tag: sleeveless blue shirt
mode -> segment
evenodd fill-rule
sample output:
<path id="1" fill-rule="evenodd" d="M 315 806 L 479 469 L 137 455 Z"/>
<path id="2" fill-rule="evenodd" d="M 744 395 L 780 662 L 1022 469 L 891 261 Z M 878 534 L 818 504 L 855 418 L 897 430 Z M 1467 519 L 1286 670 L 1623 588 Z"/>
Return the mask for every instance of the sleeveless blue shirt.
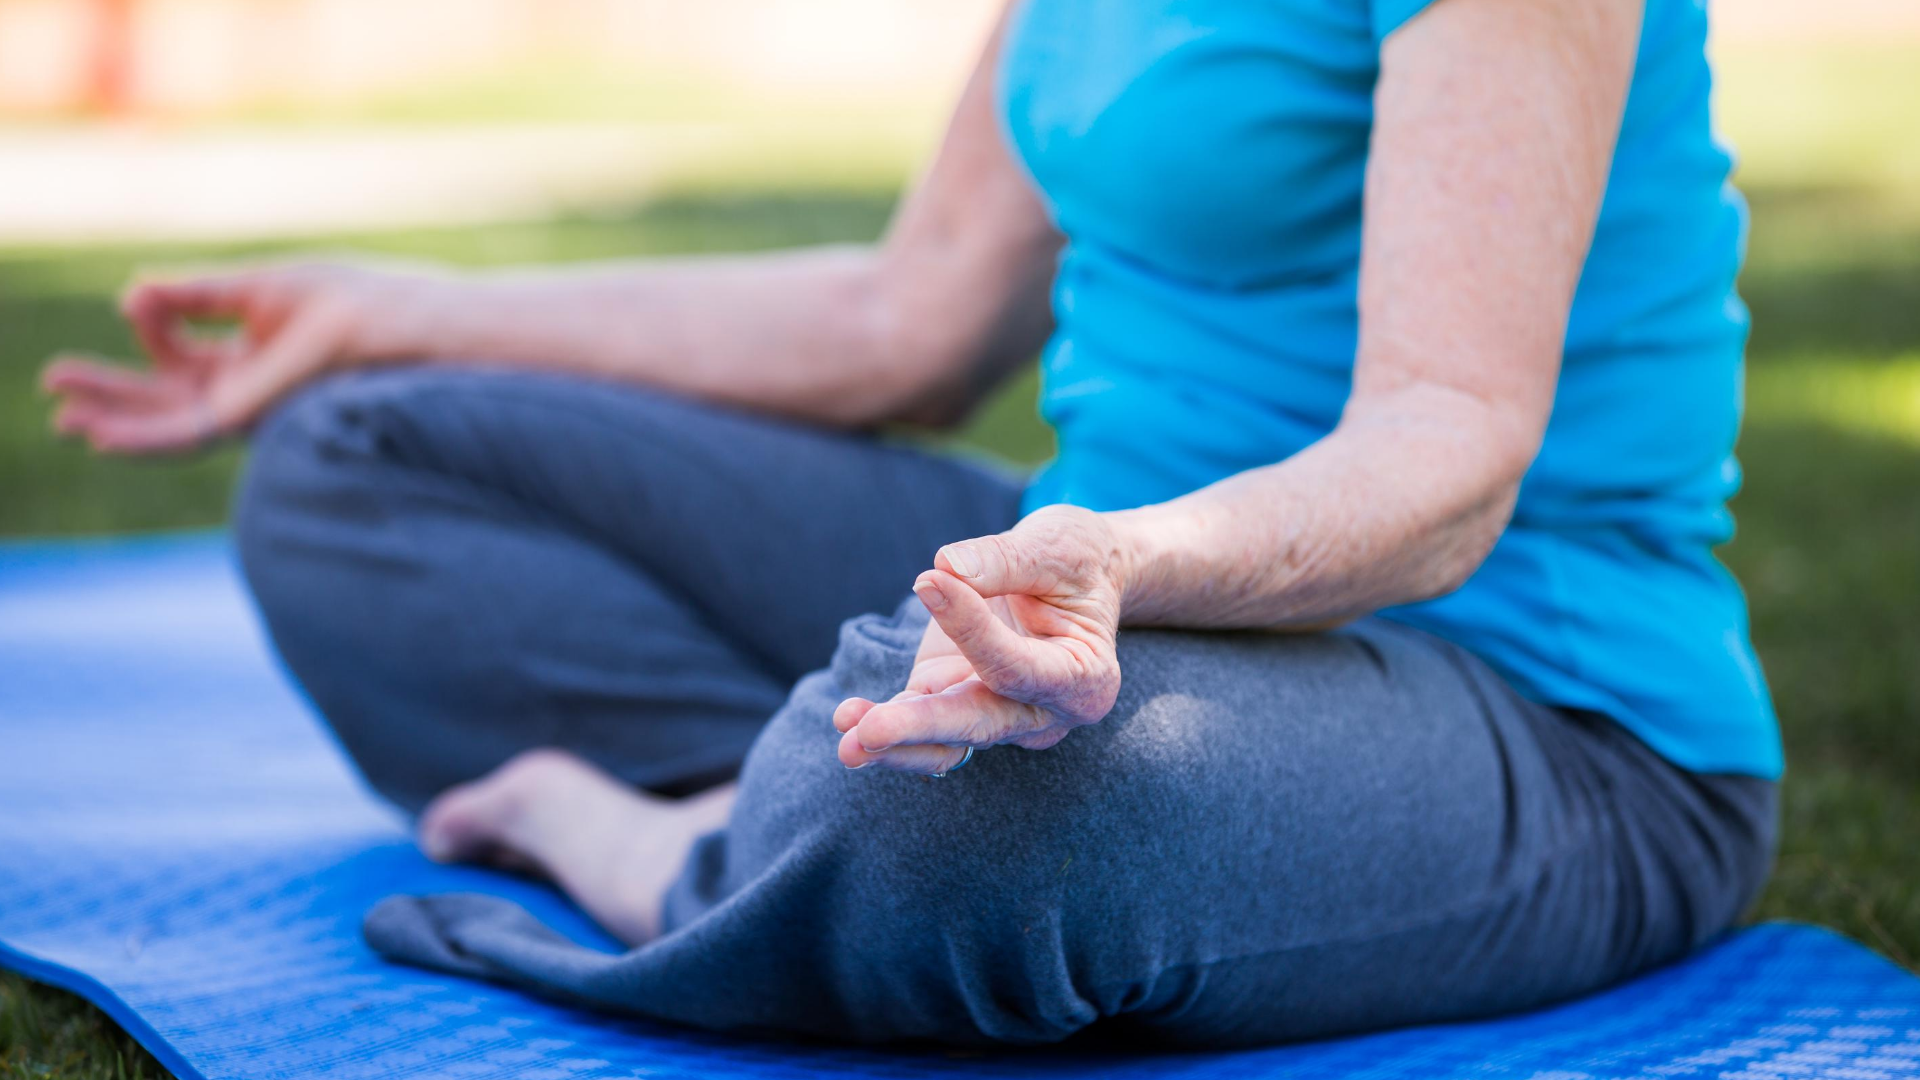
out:
<path id="1" fill-rule="evenodd" d="M 1057 431 L 1058 455 L 1027 491 L 1028 509 L 1057 501 L 1110 510 L 1164 501 L 1237 472 L 1283 460 L 1333 430 L 1350 390 L 1355 347 L 1363 187 L 1381 42 L 1430 0 L 1026 0 L 1001 56 L 1000 105 L 1008 136 L 1067 239 L 1052 297 L 1057 328 L 1042 360 L 1042 413 Z M 1607 713 L 1675 763 L 1692 770 L 1778 776 L 1783 762 L 1769 696 L 1749 641 L 1744 596 L 1711 551 L 1732 534 L 1725 502 L 1739 484 L 1732 448 L 1739 420 L 1747 315 L 1733 287 L 1744 249 L 1745 206 L 1728 182 L 1730 159 L 1712 134 L 1702 0 L 1647 0 L 1639 54 L 1595 238 L 1573 304 L 1554 409 L 1539 456 L 1524 480 L 1512 522 L 1482 567 L 1454 594 L 1380 613 L 1467 647 L 1535 701 Z"/>

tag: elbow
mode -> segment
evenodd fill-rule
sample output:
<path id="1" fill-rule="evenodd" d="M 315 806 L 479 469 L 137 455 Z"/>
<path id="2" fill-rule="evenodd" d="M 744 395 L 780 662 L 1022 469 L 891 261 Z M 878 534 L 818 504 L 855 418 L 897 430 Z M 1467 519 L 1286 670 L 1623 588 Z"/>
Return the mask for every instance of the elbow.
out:
<path id="1" fill-rule="evenodd" d="M 972 408 L 960 380 L 951 376 L 957 368 L 952 343 L 942 337 L 939 320 L 920 311 L 914 294 L 917 277 L 895 254 L 882 249 L 872 254 L 850 289 L 848 307 L 854 314 L 856 348 L 863 362 L 849 366 L 849 377 L 834 395 L 848 421 L 865 425 L 899 421 L 937 428 L 957 427 Z"/>
<path id="2" fill-rule="evenodd" d="M 1459 517 L 1442 566 L 1436 596 L 1451 593 L 1464 585 L 1488 558 L 1512 521 L 1523 479 L 1536 460 L 1544 435 L 1544 417 L 1508 414 L 1507 423 L 1491 425 L 1482 483 L 1477 498 L 1470 501 Z"/>
<path id="3" fill-rule="evenodd" d="M 832 315 L 819 324 L 824 331 L 810 350 L 820 358 L 819 364 L 792 371 L 796 411 L 832 426 L 859 429 L 912 417 L 932 395 L 926 343 L 902 303 L 894 268 L 884 252 L 873 248 L 849 249 L 824 312 Z"/>
<path id="4" fill-rule="evenodd" d="M 1458 490 L 1452 511 L 1439 527 L 1426 600 L 1449 594 L 1464 585 L 1487 559 L 1512 520 L 1522 482 L 1538 454 L 1544 435 L 1546 408 L 1524 409 L 1483 404 L 1473 422 L 1465 427 L 1456 462 L 1465 481 Z"/>
<path id="5" fill-rule="evenodd" d="M 1543 439 L 1547 406 L 1526 410 L 1447 387 L 1417 386 L 1388 399 L 1359 403 L 1342 423 L 1373 452 L 1391 462 L 1388 470 L 1408 511 L 1403 535 L 1407 540 L 1398 570 L 1395 603 L 1419 602 L 1444 596 L 1462 587 L 1486 561 L 1512 519 L 1523 477 L 1530 469 Z"/>
<path id="6" fill-rule="evenodd" d="M 1510 479 L 1504 480 L 1441 529 L 1426 559 L 1422 560 L 1414 587 L 1413 602 L 1435 599 L 1453 593 L 1468 582 L 1490 555 L 1509 524 L 1517 501 L 1520 473 L 1515 473 Z"/>

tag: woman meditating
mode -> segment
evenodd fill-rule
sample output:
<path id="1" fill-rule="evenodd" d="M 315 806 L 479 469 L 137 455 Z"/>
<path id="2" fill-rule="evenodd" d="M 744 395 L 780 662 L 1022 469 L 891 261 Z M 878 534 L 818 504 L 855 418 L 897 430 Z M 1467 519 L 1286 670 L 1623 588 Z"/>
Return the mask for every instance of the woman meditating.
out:
<path id="1" fill-rule="evenodd" d="M 1680 956 L 1732 923 L 1767 876 L 1781 752 L 1738 587 L 1710 553 L 1728 534 L 1746 316 L 1734 291 L 1744 214 L 1711 131 L 1704 15 L 1698 0 L 1210 0 L 1157 4 L 1029 0 L 1010 11 L 959 103 L 940 154 L 877 246 L 505 274 L 294 265 L 138 285 L 126 309 L 155 365 L 141 374 L 70 358 L 49 369 L 63 427 L 112 452 L 172 452 L 245 431 L 254 445 L 235 525 L 245 571 L 279 651 L 373 786 L 419 816 L 419 843 L 436 859 L 493 861 L 545 874 L 632 949 L 621 956 L 577 947 L 494 897 L 393 898 L 368 917 L 369 939 L 386 954 L 684 1024 L 849 1039 L 1034 1044 L 1086 1033 L 1213 1048 L 1492 1014 L 1569 998 Z M 951 422 L 1044 343 L 1042 410 L 1058 434 L 1058 457 L 1030 482 L 871 437 L 883 422 Z M 230 342 L 188 332 L 205 317 L 243 322 Z"/>

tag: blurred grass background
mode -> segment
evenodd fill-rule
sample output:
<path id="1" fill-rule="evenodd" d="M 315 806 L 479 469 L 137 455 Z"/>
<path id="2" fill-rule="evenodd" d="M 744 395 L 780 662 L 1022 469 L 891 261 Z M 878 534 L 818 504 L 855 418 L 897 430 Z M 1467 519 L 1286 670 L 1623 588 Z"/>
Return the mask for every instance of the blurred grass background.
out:
<path id="1" fill-rule="evenodd" d="M 1754 207 L 1751 256 L 1742 287 L 1754 313 L 1738 537 L 1723 553 L 1752 597 L 1754 630 L 1785 723 L 1790 763 L 1779 868 L 1754 917 L 1803 919 L 1835 927 L 1920 971 L 1920 449 L 1920 139 L 1920 43 L 1747 46 L 1721 55 L 1722 124 L 1743 154 L 1739 180 Z M 51 440 L 33 377 L 46 354 L 69 347 L 130 356 L 132 343 L 113 313 L 113 294 L 139 266 L 264 256 L 314 243 L 0 249 L 0 535 L 39 536 L 206 526 L 221 522 L 241 450 L 167 463 L 105 461 Z M 640 205 L 530 222 L 336 237 L 319 246 L 482 265 L 766 247 L 875 237 L 928 132 L 869 139 L 870 126 L 823 121 L 769 126 L 756 151 Z M 0 1078 L 160 1075 L 158 1068 L 98 1014 L 74 1000 L 9 976 L 0 979 Z M 357 122 L 658 117 L 657 95 L 546 72 L 535 88 L 512 79 L 366 105 L 347 118 Z M 1050 442 L 1033 415 L 1030 373 L 984 410 L 960 440 L 1021 461 L 1044 459 Z"/>

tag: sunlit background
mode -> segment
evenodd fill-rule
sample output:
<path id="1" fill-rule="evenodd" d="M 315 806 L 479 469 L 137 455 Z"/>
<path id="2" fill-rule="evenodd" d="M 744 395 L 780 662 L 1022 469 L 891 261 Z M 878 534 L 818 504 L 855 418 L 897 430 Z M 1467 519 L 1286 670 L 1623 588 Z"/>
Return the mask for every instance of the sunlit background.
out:
<path id="1" fill-rule="evenodd" d="M 928 148 L 994 11 L 972 0 L 0 0 L 0 534 L 35 538 L 219 524 L 241 450 L 164 464 L 104 461 L 50 439 L 33 375 L 46 354 L 66 346 L 129 356 L 132 342 L 113 315 L 113 295 L 134 269 L 326 248 L 487 264 L 756 248 L 876 236 L 902 183 Z M 1906 966 L 1920 968 L 1920 4 L 1912 0 L 1725 0 L 1716 6 L 1719 113 L 1754 211 L 1744 290 L 1755 314 L 1738 538 L 1724 553 L 1752 596 L 1756 636 L 1788 730 L 1790 766 L 1779 873 L 1757 913 L 1834 925 Z M 0 1075 L 112 1075 L 116 1054 L 135 1055 L 95 1014 L 11 978 L 0 982 Z M 1027 378 L 994 402 L 962 438 L 1020 461 L 1047 455 Z"/>

